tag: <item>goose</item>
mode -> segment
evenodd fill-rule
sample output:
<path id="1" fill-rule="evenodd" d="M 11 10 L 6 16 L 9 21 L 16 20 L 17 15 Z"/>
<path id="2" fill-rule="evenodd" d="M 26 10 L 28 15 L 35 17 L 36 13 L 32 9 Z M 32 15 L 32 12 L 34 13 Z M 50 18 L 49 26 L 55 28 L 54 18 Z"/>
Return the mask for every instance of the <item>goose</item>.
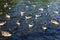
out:
<path id="1" fill-rule="evenodd" d="M 30 19 L 32 16 L 25 16 L 26 19 Z"/>
<path id="2" fill-rule="evenodd" d="M 57 11 L 56 11 L 52 11 L 56 14 L 60 13 Z"/>
<path id="3" fill-rule="evenodd" d="M 17 20 L 16 24 L 20 26 L 20 22 L 21 21 Z"/>
<path id="4" fill-rule="evenodd" d="M 10 19 L 10 15 L 6 14 L 6 18 L 9 19 Z"/>
<path id="5" fill-rule="evenodd" d="M 50 5 L 47 5 L 47 7 L 50 7 Z"/>
<path id="6" fill-rule="evenodd" d="M 60 24 L 55 20 L 51 20 L 51 23 L 56 25 Z"/>
<path id="7" fill-rule="evenodd" d="M 49 13 L 47 11 L 46 15 L 49 16 Z"/>
<path id="8" fill-rule="evenodd" d="M 35 19 L 36 19 L 40 16 L 42 15 L 40 13 L 39 15 L 35 15 Z"/>
<path id="9" fill-rule="evenodd" d="M 39 8 L 38 10 L 43 11 L 44 9 L 43 8 Z"/>
<path id="10" fill-rule="evenodd" d="M 36 5 L 34 4 L 31 6 L 36 7 Z"/>
<path id="11" fill-rule="evenodd" d="M 44 26 L 44 27 L 41 28 L 44 30 L 46 30 L 48 28 Z"/>
<path id="12" fill-rule="evenodd" d="M 32 23 L 30 23 L 29 26 L 29 28 L 32 28 L 34 24 Z"/>
<path id="13" fill-rule="evenodd" d="M 28 1 L 29 3 L 31 2 L 29 1 Z"/>
<path id="14" fill-rule="evenodd" d="M 0 16 L 1 15 L 4 13 L 0 12 Z"/>
<path id="15" fill-rule="evenodd" d="M 13 34 L 8 33 L 10 32 L 5 31 L 1 31 L 2 36 L 7 37 L 9 37 Z"/>
<path id="16" fill-rule="evenodd" d="M 8 5 L 8 4 L 7 2 L 4 6 L 5 9 Z"/>
<path id="17" fill-rule="evenodd" d="M 0 26 L 3 26 L 6 22 L 7 21 L 3 22 L 0 22 Z"/>
<path id="18" fill-rule="evenodd" d="M 26 5 L 26 8 L 30 7 Z"/>
<path id="19" fill-rule="evenodd" d="M 48 27 L 44 26 L 42 27 L 44 34 L 46 32 L 47 28 Z"/>
<path id="20" fill-rule="evenodd" d="M 21 12 L 21 16 L 23 16 L 25 12 Z"/>
<path id="21" fill-rule="evenodd" d="M 9 11 L 11 8 L 12 7 L 9 7 Z"/>

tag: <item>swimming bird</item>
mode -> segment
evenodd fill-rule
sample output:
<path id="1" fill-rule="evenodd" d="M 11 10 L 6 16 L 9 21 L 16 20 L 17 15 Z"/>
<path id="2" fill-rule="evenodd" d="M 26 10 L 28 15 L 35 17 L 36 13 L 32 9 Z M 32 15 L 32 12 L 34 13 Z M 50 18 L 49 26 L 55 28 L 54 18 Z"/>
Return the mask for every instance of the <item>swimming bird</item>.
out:
<path id="1" fill-rule="evenodd" d="M 10 19 L 10 15 L 6 14 L 6 18 L 9 19 Z"/>
<path id="2" fill-rule="evenodd" d="M 32 21 L 29 25 L 29 28 L 31 28 L 35 25 L 34 24 Z"/>
<path id="3" fill-rule="evenodd" d="M 38 10 L 43 11 L 45 9 L 41 8 L 38 8 Z"/>
<path id="4" fill-rule="evenodd" d="M 51 20 L 51 23 L 57 25 L 59 24 L 58 21 L 54 20 Z"/>
<path id="5" fill-rule="evenodd" d="M 20 21 L 18 19 L 16 23 L 19 27 L 20 25 Z"/>
<path id="6" fill-rule="evenodd" d="M 13 34 L 8 33 L 10 32 L 5 31 L 1 31 L 2 36 L 7 37 L 9 37 Z"/>
<path id="7" fill-rule="evenodd" d="M 7 21 L 3 22 L 0 22 L 0 26 L 3 26 L 6 22 Z"/>
<path id="8" fill-rule="evenodd" d="M 25 12 L 21 12 L 21 16 L 23 16 Z"/>
<path id="9" fill-rule="evenodd" d="M 25 16 L 25 17 L 27 20 L 31 18 L 33 16 L 28 15 L 30 16 Z"/>

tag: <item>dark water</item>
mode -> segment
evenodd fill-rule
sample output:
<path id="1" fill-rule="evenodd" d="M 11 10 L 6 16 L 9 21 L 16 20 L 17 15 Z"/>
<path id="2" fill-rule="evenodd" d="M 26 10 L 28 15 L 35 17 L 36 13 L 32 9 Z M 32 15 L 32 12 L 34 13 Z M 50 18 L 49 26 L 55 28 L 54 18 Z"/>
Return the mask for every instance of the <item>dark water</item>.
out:
<path id="1" fill-rule="evenodd" d="M 2 27 L 1 30 L 3 30 L 3 27 L 4 27 L 4 29 L 5 31 L 9 31 L 12 34 L 12 36 L 6 39 L 6 40 L 8 39 L 8 40 L 60 40 L 60 2 L 51 2 L 46 0 L 45 2 L 44 0 L 41 2 L 39 1 L 39 2 L 38 1 L 36 2 L 36 1 L 34 1 L 32 2 L 32 0 L 31 0 L 31 2 L 28 2 L 28 1 L 23 0 L 23 1 L 16 5 L 11 7 L 13 9 L 9 10 L 9 14 L 11 16 L 11 19 L 10 20 L 6 20 L 7 21 L 6 25 Z M 51 21 L 53 18 L 54 20 L 58 21 L 59 24 L 57 25 L 52 24 Z M 28 20 L 26 20 L 25 16 L 31 15 L 33 17 Z M 30 23 L 33 22 L 34 23 L 34 26 L 30 29 L 29 26 L 28 26 L 29 24 Z M 16 23 L 18 19 L 21 22 L 21 25 L 19 26 Z M 43 26 L 46 26 L 47 27 L 47 29 L 44 33 L 44 30 L 42 28 Z M 42 16 L 38 17 L 37 19 L 35 19 L 35 15 L 38 15 L 41 14 Z M 21 16 L 21 13 L 20 12 L 25 12 L 24 16 Z M 39 8 L 43 8 L 44 9 L 43 11 L 38 10 Z M 57 14 L 54 14 L 54 12 L 53 11 L 57 11 L 58 13 Z M 35 7 L 32 6 L 33 4 L 37 6 Z M 48 15 L 45 14 L 48 13 Z M 9 30 L 10 28 L 11 30 Z M 44 4 L 43 4 L 44 1 Z M 48 7 L 49 4 L 49 7 Z M 27 7 L 26 6 L 27 6 Z M 6 27 L 6 28 L 5 28 Z M 5 40 L 5 39 L 4 39 Z"/>

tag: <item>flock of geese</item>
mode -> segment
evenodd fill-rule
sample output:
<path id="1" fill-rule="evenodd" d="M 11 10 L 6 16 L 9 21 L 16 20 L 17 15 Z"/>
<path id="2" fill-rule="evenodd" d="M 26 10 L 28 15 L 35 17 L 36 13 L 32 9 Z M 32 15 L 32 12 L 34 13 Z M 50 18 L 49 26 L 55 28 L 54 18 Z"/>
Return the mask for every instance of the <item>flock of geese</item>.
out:
<path id="1" fill-rule="evenodd" d="M 1 30 L 1 32 L 2 36 L 7 37 L 11 36 L 13 34 L 8 33 L 10 32 L 4 31 Z M 55 25 L 59 25 L 59 22 L 55 20 L 53 20 L 52 18 L 51 23 Z M 31 29 L 34 25 L 34 23 L 32 21 L 29 25 L 28 23 L 29 28 Z M 28 20 L 33 17 L 31 16 L 25 16 L 26 21 L 27 20 Z M 6 24 L 6 21 L 2 22 L 0 22 L 0 26 L 2 26 Z M 7 14 L 6 13 L 6 18 L 10 20 L 11 16 Z M 19 27 L 20 25 L 21 24 L 19 20 L 18 19 L 16 23 Z M 41 14 L 39 15 L 35 15 L 35 19 L 36 19 L 41 16 L 43 16 Z M 47 28 L 48 27 L 44 26 L 41 28 L 45 31 Z M 20 13 L 22 17 L 23 15 L 24 17 L 24 13 L 26 12 L 22 12 Z M 54 11 L 55 15 L 56 14 L 60 13 L 58 11 Z M 38 10 L 43 11 L 44 9 L 43 8 L 39 8 Z M 7 2 L 4 6 L 5 7 L 9 6 L 8 5 Z M 35 7 L 37 6 L 33 4 L 32 6 Z M 3 12 L 0 12 L 0 16 L 2 13 Z M 49 7 L 51 5 L 46 5 Z M 28 8 L 30 6 L 25 6 Z M 48 15 L 48 13 L 45 14 Z M 11 9 L 10 7 L 9 9 Z"/>

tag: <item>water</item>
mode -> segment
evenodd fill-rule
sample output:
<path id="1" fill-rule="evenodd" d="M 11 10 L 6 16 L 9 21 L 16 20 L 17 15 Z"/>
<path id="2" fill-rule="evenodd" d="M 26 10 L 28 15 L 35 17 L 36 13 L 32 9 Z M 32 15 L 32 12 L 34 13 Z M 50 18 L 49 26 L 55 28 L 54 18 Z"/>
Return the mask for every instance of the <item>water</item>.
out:
<path id="1" fill-rule="evenodd" d="M 19 3 L 13 6 L 12 8 L 12 10 L 10 10 L 9 14 L 11 16 L 11 19 L 10 20 L 6 20 L 7 22 L 6 25 L 2 26 L 1 31 L 3 29 L 3 27 L 5 28 L 4 30 L 6 31 L 9 31 L 12 35 L 10 38 L 8 38 L 8 40 L 10 39 L 10 40 L 60 40 L 60 5 L 59 5 L 60 3 L 58 1 L 48 0 L 48 1 L 47 0 L 42 0 L 42 1 L 38 0 L 36 2 L 35 0 L 31 0 L 31 2 L 29 2 L 24 0 Z M 57 25 L 56 24 L 53 24 L 51 23 L 51 20 L 54 20 L 57 21 L 59 24 Z M 30 23 L 33 23 L 35 25 L 32 28 L 29 28 L 29 26 L 28 26 Z M 27 19 L 25 19 L 25 16 L 28 16 L 29 15 L 29 16 L 33 16 L 30 19 L 27 20 Z M 17 20 L 20 20 L 21 25 L 19 26 L 16 24 Z M 41 15 L 41 16 L 37 17 L 37 19 L 35 19 L 35 15 Z M 25 12 L 23 16 L 21 16 L 21 12 Z M 47 30 L 43 29 L 42 27 L 47 27 Z M 41 8 L 40 10 L 37 9 Z M 33 7 L 32 5 L 34 5 Z M 5 27 L 7 27 L 6 29 Z M 54 11 L 55 11 L 55 14 Z M 42 9 L 42 8 L 44 8 Z M 46 13 L 48 13 L 46 14 Z M 42 10 L 42 11 L 41 10 Z"/>

